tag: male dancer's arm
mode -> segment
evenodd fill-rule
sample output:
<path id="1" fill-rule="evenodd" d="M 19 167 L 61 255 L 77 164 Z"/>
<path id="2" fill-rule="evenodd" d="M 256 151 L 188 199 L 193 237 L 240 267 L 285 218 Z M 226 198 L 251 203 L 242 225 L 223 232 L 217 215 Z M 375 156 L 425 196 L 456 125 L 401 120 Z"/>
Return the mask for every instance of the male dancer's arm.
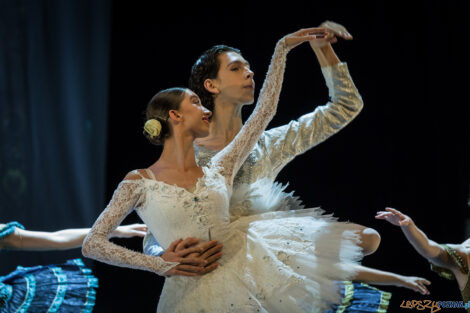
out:
<path id="1" fill-rule="evenodd" d="M 315 45 L 315 42 L 311 42 L 311 46 L 320 64 L 329 91 L 330 101 L 325 105 L 318 107 L 312 112 L 304 115 L 299 118 L 285 125 L 266 131 L 264 136 L 267 155 L 271 161 L 272 175 L 274 177 L 279 173 L 282 168 L 296 156 L 305 152 L 328 138 L 343 128 L 357 116 L 362 109 L 363 105 L 363 101 L 350 76 L 346 64 L 340 62 L 333 49 L 330 43 L 322 46 Z M 321 25 L 326 26 L 332 33 L 331 43 L 336 41 L 334 35 L 341 36 L 346 39 L 353 38 L 345 31 L 331 30 L 329 27 L 333 28 L 331 24 L 325 23 Z"/>

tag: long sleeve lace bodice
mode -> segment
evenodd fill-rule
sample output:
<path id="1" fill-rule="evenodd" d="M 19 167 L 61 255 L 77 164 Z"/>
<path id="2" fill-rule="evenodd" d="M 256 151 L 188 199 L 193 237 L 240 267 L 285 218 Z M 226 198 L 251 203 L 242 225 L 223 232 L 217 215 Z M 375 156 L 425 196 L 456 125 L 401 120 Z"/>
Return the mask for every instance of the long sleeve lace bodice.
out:
<path id="1" fill-rule="evenodd" d="M 82 251 L 83 255 L 103 262 L 119 266 L 150 271 L 160 275 L 162 275 L 173 267 L 177 265 L 178 263 L 164 261 L 161 257 L 150 256 L 124 248 L 109 241 L 110 234 L 117 228 L 125 217 L 144 200 L 145 195 L 142 191 L 142 186 L 143 181 L 139 179 L 133 180 L 125 180 L 120 183 L 113 196 L 109 204 L 98 218 L 85 240 L 83 244 Z M 134 178 L 139 175 L 133 173 Z"/>
<path id="2" fill-rule="evenodd" d="M 289 50 L 283 37 L 277 44 L 262 88 L 255 109 L 234 140 L 215 156 L 211 161 L 211 165 L 215 167 L 220 167 L 222 175 L 226 178 L 227 184 L 231 186 L 233 182 L 234 174 L 236 174 L 263 132 L 275 114 L 278 102 L 284 75 L 286 59 L 287 54 Z"/>

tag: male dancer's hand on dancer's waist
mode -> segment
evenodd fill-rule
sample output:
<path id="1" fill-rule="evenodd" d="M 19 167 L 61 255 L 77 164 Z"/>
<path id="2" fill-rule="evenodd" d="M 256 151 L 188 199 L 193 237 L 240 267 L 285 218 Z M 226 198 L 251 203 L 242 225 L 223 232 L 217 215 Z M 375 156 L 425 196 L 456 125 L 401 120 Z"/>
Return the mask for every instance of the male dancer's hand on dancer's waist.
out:
<path id="1" fill-rule="evenodd" d="M 222 252 L 223 245 L 216 240 L 212 240 L 205 242 L 199 244 L 199 239 L 190 237 L 185 239 L 177 244 L 175 251 L 183 251 L 191 247 L 196 247 L 199 251 L 191 253 L 186 256 L 188 258 L 198 258 L 206 261 L 207 262 L 199 272 L 197 272 L 197 275 L 201 275 L 206 274 L 214 270 L 218 267 L 218 263 L 216 261 L 222 257 Z"/>

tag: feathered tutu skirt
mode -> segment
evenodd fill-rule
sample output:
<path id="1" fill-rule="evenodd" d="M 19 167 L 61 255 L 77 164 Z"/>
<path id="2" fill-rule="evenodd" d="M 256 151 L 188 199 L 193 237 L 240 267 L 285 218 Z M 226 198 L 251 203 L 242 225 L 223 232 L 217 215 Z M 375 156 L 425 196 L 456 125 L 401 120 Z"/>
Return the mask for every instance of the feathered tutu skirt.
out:
<path id="1" fill-rule="evenodd" d="M 197 278 L 171 277 L 166 281 L 158 307 L 158 312 L 185 312 L 191 309 L 195 312 L 259 312 L 282 313 L 335 311 L 341 307 L 342 312 L 361 312 L 346 309 L 342 304 L 346 289 L 344 281 L 351 279 L 355 274 L 354 268 L 362 257 L 358 234 L 351 230 L 350 224 L 339 222 L 332 215 L 327 215 L 319 208 L 271 211 L 274 205 L 285 209 L 287 203 L 299 203 L 295 198 L 288 199 L 283 186 L 277 185 L 265 189 L 261 182 L 256 190 L 251 185 L 249 196 L 239 187 L 241 204 L 232 203 L 230 208 L 240 209 L 239 213 L 231 214 L 233 218 L 224 236 L 215 233 L 214 239 L 224 238 L 223 256 L 219 268 L 208 274 Z M 374 306 L 383 308 L 386 301 L 381 296 L 376 298 Z M 378 295 L 380 291 L 370 288 L 371 293 Z M 237 201 L 237 195 L 232 195 L 232 201 Z"/>

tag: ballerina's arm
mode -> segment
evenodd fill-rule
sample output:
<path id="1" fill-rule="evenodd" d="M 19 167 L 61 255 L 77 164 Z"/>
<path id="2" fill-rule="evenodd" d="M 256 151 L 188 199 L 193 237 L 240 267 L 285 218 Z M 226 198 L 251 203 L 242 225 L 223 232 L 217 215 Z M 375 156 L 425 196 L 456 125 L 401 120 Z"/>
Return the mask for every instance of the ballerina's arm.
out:
<path id="1" fill-rule="evenodd" d="M 321 28 L 310 28 L 301 30 L 297 32 L 286 36 L 277 43 L 257 104 L 253 112 L 233 141 L 215 156 L 211 161 L 212 166 L 221 167 L 221 173 L 226 179 L 228 186 L 232 184 L 234 175 L 238 170 L 250 152 L 264 130 L 275 114 L 282 85 L 285 67 L 286 57 L 290 49 L 304 42 L 312 40 L 325 40 L 325 30 Z"/>
<path id="2" fill-rule="evenodd" d="M 100 261 L 106 263 L 118 266 L 150 271 L 160 275 L 169 275 L 179 263 L 200 265 L 200 260 L 196 258 L 184 258 L 179 254 L 174 251 L 176 246 L 179 241 L 174 242 L 164 255 L 161 257 L 150 256 L 124 248 L 109 241 L 109 237 L 112 232 L 133 209 L 138 207 L 142 196 L 142 181 L 135 173 L 130 173 L 119 185 L 106 209 L 100 215 L 85 239 L 82 248 L 83 255 Z M 196 252 L 188 249 L 187 253 Z"/>

